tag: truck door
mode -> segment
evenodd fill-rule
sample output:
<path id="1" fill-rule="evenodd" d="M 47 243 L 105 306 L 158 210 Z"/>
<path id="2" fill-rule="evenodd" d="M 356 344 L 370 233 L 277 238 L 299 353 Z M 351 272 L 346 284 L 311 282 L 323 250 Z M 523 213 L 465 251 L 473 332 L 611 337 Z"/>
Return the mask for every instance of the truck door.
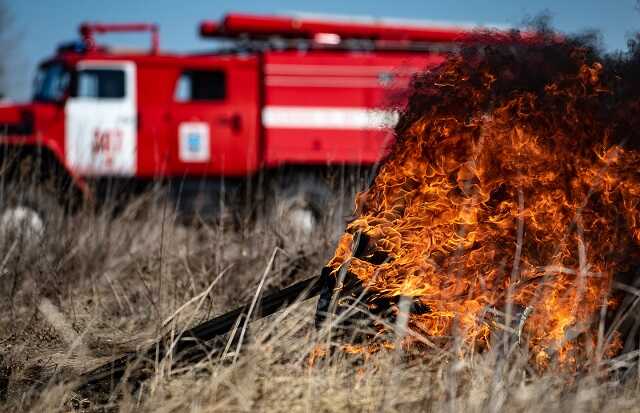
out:
<path id="1" fill-rule="evenodd" d="M 98 61 L 84 61 L 77 64 L 77 73 L 70 97 L 65 105 L 65 153 L 66 159 L 71 168 L 80 174 L 88 176 L 131 176 L 136 174 L 137 155 L 136 110 L 136 68 L 134 62 Z"/>
<path id="2" fill-rule="evenodd" d="M 173 173 L 181 176 L 196 175 L 200 176 L 207 175 L 242 176 L 255 172 L 258 168 L 259 158 L 258 106 L 259 98 L 257 59 L 252 56 L 220 56 L 181 67 L 175 90 L 174 102 L 170 113 L 173 135 L 172 165 Z"/>

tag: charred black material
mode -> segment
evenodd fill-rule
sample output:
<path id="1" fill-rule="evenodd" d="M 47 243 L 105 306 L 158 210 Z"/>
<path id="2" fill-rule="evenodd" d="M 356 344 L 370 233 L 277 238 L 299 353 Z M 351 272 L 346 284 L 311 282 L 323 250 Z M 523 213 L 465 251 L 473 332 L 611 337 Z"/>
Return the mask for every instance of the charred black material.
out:
<path id="1" fill-rule="evenodd" d="M 367 289 L 357 277 L 343 268 L 333 273 L 330 267 L 324 267 L 320 276 L 308 279 L 264 297 L 259 302 L 253 313 L 257 317 L 265 317 L 274 313 L 298 300 L 320 295 L 316 311 L 315 325 L 320 328 L 329 314 L 343 317 L 339 326 L 345 330 L 364 325 L 373 326 L 371 315 L 394 322 L 398 303 L 402 297 L 385 297 Z M 251 304 L 248 303 L 238 308 L 183 332 L 178 338 L 166 336 L 145 350 L 126 354 L 81 376 L 81 384 L 77 390 L 81 393 L 95 393 L 108 392 L 124 381 L 134 385 L 152 374 L 155 360 L 164 359 L 171 351 L 175 363 L 185 363 L 196 362 L 221 349 L 220 343 L 216 339 L 231 331 L 238 320 L 247 316 Z M 368 257 L 372 255 L 366 235 L 359 233 L 354 248 L 354 256 Z M 429 308 L 416 299 L 412 299 L 411 312 L 421 314 L 429 311 Z"/>
<path id="2" fill-rule="evenodd" d="M 384 251 L 377 250 L 372 247 L 369 236 L 363 232 L 357 232 L 353 237 L 354 241 L 354 245 L 352 253 L 353 257 L 369 262 L 375 265 L 379 265 L 391 259 Z"/>
<path id="3" fill-rule="evenodd" d="M 230 332 L 238 319 L 246 316 L 250 307 L 250 302 L 236 309 L 199 325 L 182 333 L 171 349 L 171 337 L 165 337 L 144 351 L 130 353 L 123 356 L 85 374 L 81 378 L 81 384 L 77 391 L 84 393 L 106 391 L 114 388 L 128 373 L 127 381 L 132 383 L 147 378 L 153 367 L 153 360 L 158 360 L 164 358 L 170 350 L 174 353 L 174 360 L 185 362 L 194 362 L 202 359 L 219 348 L 215 343 L 209 343 L 214 339 Z M 265 317 L 298 300 L 318 295 L 327 281 L 328 272 L 324 271 L 321 276 L 310 278 L 276 292 L 265 297 L 260 301 L 255 309 L 255 313 Z"/>
<path id="4" fill-rule="evenodd" d="M 409 312 L 413 314 L 424 314 L 430 312 L 430 308 L 415 297 L 394 296 L 392 297 L 382 296 L 376 292 L 367 290 L 366 286 L 352 273 L 342 268 L 332 274 L 330 268 L 325 267 L 322 274 L 327 280 L 324 284 L 318 301 L 315 321 L 316 327 L 320 328 L 330 315 L 341 316 L 341 320 L 335 327 L 348 330 L 355 327 L 370 326 L 374 324 L 374 318 L 383 319 L 393 324 L 396 319 L 399 302 L 404 299 L 409 299 L 411 303 Z"/>

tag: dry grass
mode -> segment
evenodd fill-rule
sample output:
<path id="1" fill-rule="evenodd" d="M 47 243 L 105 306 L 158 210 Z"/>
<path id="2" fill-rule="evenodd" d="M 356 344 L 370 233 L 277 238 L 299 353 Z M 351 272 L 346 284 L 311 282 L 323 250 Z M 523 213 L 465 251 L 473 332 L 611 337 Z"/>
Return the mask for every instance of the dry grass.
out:
<path id="1" fill-rule="evenodd" d="M 171 207 L 155 194 L 140 197 L 114 218 L 107 207 L 98 212 L 86 211 L 60 221 L 39 245 L 29 248 L 6 239 L 0 242 L 0 286 L 3 296 L 0 320 L 0 390 L 2 411 L 92 411 L 101 409 L 127 411 L 446 411 L 640 411 L 639 380 L 632 376 L 621 382 L 620 374 L 571 376 L 560 373 L 535 374 L 526 364 L 526 356 L 516 350 L 507 355 L 496 350 L 462 360 L 450 352 L 427 351 L 427 356 L 386 351 L 366 357 L 338 352 L 309 366 L 309 353 L 318 345 L 334 339 L 331 327 L 317 331 L 313 326 L 314 300 L 309 300 L 252 325 L 238 354 L 235 346 L 195 366 L 173 368 L 165 361 L 158 361 L 156 374 L 133 392 L 123 391 L 113 395 L 106 405 L 97 405 L 94 400 L 81 400 L 72 393 L 74 379 L 82 372 L 120 353 L 144 346 L 164 332 L 194 324 L 224 312 L 252 298 L 266 268 L 264 291 L 280 288 L 317 273 L 334 248 L 332 237 L 317 236 L 303 245 L 289 246 L 274 227 L 265 222 L 232 228 L 228 222 L 208 223 L 187 227 L 178 223 Z"/>

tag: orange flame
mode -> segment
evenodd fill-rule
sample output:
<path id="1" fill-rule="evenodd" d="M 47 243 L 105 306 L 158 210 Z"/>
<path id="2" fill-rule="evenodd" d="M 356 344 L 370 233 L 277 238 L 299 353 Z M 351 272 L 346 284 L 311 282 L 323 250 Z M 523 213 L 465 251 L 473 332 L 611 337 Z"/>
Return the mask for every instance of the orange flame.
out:
<path id="1" fill-rule="evenodd" d="M 638 153 L 613 140 L 613 126 L 598 114 L 610 93 L 602 78 L 603 65 L 589 61 L 580 50 L 572 51 L 569 68 L 560 72 L 536 91 L 513 88 L 495 100 L 496 89 L 523 68 L 485 64 L 462 57 L 453 58 L 440 69 L 415 81 L 413 97 L 397 128 L 397 143 L 370 188 L 356 198 L 356 215 L 339 242 L 335 255 L 328 265 L 335 271 L 343 266 L 378 295 L 415 297 L 430 309 L 427 314 L 410 314 L 410 327 L 416 332 L 433 337 L 461 336 L 470 348 L 488 348 L 496 328 L 486 312 L 511 306 L 530 310 L 522 329 L 534 364 L 545 369 L 553 356 L 565 365 L 575 365 L 598 345 L 598 326 L 601 312 L 616 305 L 610 289 L 615 274 L 626 270 L 638 256 L 636 249 L 640 236 Z M 351 255 L 356 233 L 367 234 L 367 253 L 359 258 Z M 619 339 L 600 344 L 603 356 L 615 354 Z M 370 259 L 373 251 L 386 257 L 383 263 Z"/>

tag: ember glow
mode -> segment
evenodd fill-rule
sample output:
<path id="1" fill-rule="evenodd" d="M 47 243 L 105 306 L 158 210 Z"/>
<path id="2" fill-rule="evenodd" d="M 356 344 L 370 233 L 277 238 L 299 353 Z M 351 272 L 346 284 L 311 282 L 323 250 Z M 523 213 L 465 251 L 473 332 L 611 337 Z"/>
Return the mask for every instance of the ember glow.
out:
<path id="1" fill-rule="evenodd" d="M 621 347 L 619 335 L 598 333 L 606 312 L 615 308 L 618 300 L 611 287 L 616 275 L 629 270 L 638 262 L 640 235 L 640 154 L 624 125 L 625 119 L 638 116 L 638 100 L 618 98 L 620 78 L 586 48 L 568 42 L 560 45 L 551 42 L 518 50 L 496 49 L 456 56 L 434 72 L 424 74 L 414 82 L 411 100 L 396 129 L 397 142 L 370 188 L 356 198 L 356 217 L 348 226 L 329 265 L 335 272 L 344 267 L 379 297 L 409 296 L 427 306 L 430 311 L 410 315 L 409 325 L 415 332 L 446 343 L 450 337 L 461 337 L 468 352 L 490 348 L 498 328 L 494 314 L 506 311 L 521 321 L 515 330 L 537 368 L 544 369 L 553 363 L 574 367 L 588 360 L 613 356 Z M 361 256 L 353 256 L 354 238 L 364 233 L 367 244 Z M 405 338 L 403 346 L 417 344 L 412 338 Z"/>

